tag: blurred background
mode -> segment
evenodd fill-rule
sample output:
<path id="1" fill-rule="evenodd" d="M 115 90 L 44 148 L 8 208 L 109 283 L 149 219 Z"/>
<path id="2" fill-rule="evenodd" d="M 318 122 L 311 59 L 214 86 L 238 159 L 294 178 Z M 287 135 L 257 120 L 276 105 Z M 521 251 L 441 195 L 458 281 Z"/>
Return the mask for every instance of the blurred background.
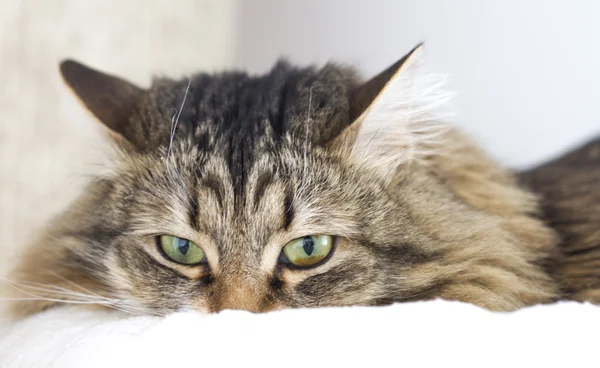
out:
<path id="1" fill-rule="evenodd" d="M 153 74 L 177 77 L 191 72 L 241 68 L 257 74 L 268 69 L 280 55 L 298 64 L 322 63 L 332 60 L 356 66 L 367 78 L 393 63 L 420 41 L 425 41 L 429 66 L 450 76 L 450 88 L 458 92 L 455 104 L 459 113 L 455 123 L 475 137 L 492 155 L 511 168 L 523 168 L 548 159 L 600 133 L 600 0 L 515 0 L 493 1 L 469 0 L 454 1 L 438 0 L 211 0 L 90 0 L 82 1 L 2 0 L 0 6 L 0 225 L 0 272 L 6 269 L 14 255 L 51 215 L 58 212 L 77 195 L 87 173 L 104 160 L 99 128 L 61 83 L 56 65 L 67 56 L 147 87 Z"/>

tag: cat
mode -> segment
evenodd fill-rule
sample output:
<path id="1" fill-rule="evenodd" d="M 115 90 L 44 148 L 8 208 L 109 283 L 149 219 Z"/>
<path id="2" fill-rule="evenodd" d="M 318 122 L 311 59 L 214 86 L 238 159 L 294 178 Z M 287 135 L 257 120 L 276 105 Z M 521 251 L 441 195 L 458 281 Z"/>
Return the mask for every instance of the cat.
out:
<path id="1" fill-rule="evenodd" d="M 322 67 L 297 68 L 282 60 L 263 76 L 251 76 L 242 72 L 199 74 L 180 80 L 156 78 L 149 90 L 67 59 L 59 66 L 65 82 L 102 124 L 117 153 L 110 171 L 96 175 L 79 198 L 52 222 L 27 251 L 11 276 L 12 284 L 25 299 L 14 303 L 15 312 L 25 316 L 66 302 L 112 308 L 135 314 L 162 314 L 186 309 L 210 313 L 232 308 L 262 313 L 285 308 L 387 304 L 440 298 L 468 302 L 493 311 L 510 311 L 526 306 L 566 299 L 600 301 L 595 260 L 586 261 L 588 248 L 598 248 L 600 226 L 586 218 L 589 204 L 599 219 L 600 190 L 580 201 L 560 192 L 563 187 L 551 166 L 516 174 L 500 166 L 465 135 L 444 122 L 443 108 L 451 96 L 441 89 L 440 79 L 423 72 L 424 46 L 418 45 L 392 66 L 364 83 L 354 69 L 330 63 Z M 569 244 L 579 225 L 570 220 L 582 221 L 594 237 Z M 569 178 L 565 185 L 586 188 L 596 185 L 585 179 Z M 581 216 L 561 218 L 561 210 L 569 206 Z M 565 162 L 568 173 L 579 169 Z M 598 174 L 597 161 L 588 164 Z"/>

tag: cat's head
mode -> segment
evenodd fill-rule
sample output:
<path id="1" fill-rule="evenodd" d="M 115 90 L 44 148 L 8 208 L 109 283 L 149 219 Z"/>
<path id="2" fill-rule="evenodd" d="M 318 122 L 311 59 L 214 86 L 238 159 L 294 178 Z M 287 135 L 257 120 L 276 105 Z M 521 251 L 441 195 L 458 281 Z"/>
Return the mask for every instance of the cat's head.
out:
<path id="1" fill-rule="evenodd" d="M 441 297 L 472 302 L 493 309 L 506 310 L 554 298 L 552 282 L 540 267 L 554 243 L 553 233 L 529 215 L 536 210 L 535 198 L 517 188 L 511 175 L 496 165 L 461 135 L 443 124 L 437 111 L 450 97 L 439 90 L 440 80 L 424 73 L 421 65 L 423 49 L 419 46 L 384 72 L 361 84 L 353 71 L 338 66 L 298 69 L 280 61 L 267 75 L 255 77 L 243 73 L 201 74 L 182 80 L 157 79 L 148 90 L 68 60 L 60 66 L 65 80 L 90 111 L 107 127 L 119 150 L 110 172 L 96 176 L 80 199 L 55 221 L 28 253 L 15 273 L 18 284 L 32 295 L 47 298 L 19 306 L 31 312 L 55 304 L 55 300 L 92 301 L 129 311 L 155 313 L 185 309 L 213 312 L 228 308 L 265 311 L 289 307 L 387 304 L 393 302 Z"/>

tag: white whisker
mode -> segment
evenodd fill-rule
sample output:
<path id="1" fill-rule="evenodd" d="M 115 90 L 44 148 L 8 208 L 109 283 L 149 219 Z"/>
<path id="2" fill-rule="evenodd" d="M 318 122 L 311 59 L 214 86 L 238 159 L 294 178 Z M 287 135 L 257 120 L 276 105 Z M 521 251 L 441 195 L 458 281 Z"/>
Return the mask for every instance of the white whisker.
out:
<path id="1" fill-rule="evenodd" d="M 171 119 L 171 128 L 169 140 L 169 143 L 165 160 L 167 174 L 170 176 L 171 180 L 176 186 L 180 191 L 180 196 L 184 197 L 193 198 L 187 190 L 183 181 L 181 177 L 181 174 L 177 168 L 173 170 L 170 165 L 173 147 L 174 138 L 180 117 L 186 102 L 189 91 L 191 84 L 191 78 L 188 78 L 188 83 L 179 109 L 173 115 Z M 176 175 L 172 174 L 175 170 Z M 185 194 L 185 196 L 181 194 Z"/>
<path id="2" fill-rule="evenodd" d="M 189 78 L 182 102 L 178 111 L 176 115 L 174 114 L 171 121 L 172 123 L 167 154 L 167 166 L 168 164 L 169 158 L 171 153 L 174 136 L 177 128 L 178 122 L 185 104 L 191 83 L 191 78 Z"/>
<path id="3" fill-rule="evenodd" d="M 316 86 L 317 85 L 314 85 L 310 87 L 309 92 L 309 99 L 307 115 L 306 126 L 305 142 L 304 146 L 303 169 L 303 176 L 302 181 L 303 183 L 306 176 L 307 164 L 308 145 L 309 141 L 309 137 L 311 117 L 310 118 L 312 104 L 312 100 L 313 90 Z"/>

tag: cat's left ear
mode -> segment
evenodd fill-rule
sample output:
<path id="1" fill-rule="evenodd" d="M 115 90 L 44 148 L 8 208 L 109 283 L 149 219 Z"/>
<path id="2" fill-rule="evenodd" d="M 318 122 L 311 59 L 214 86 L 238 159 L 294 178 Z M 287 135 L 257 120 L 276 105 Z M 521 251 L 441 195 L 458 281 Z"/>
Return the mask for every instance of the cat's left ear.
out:
<path id="1" fill-rule="evenodd" d="M 130 117 L 145 95 L 146 91 L 123 79 L 95 70 L 73 60 L 65 60 L 60 65 L 60 70 L 64 80 L 92 114 L 96 116 L 101 122 L 113 132 L 123 137 L 128 141 L 135 144 L 140 133 L 140 127 L 132 123 Z"/>
<path id="2" fill-rule="evenodd" d="M 441 109 L 449 100 L 451 95 L 440 88 L 445 79 L 441 76 L 428 73 L 423 68 L 424 51 L 421 43 L 401 59 L 384 71 L 350 92 L 349 97 L 350 118 L 352 122 L 339 136 L 330 143 L 330 148 L 346 156 L 352 156 L 386 179 L 391 178 L 399 166 L 424 156 L 434 149 L 433 144 L 444 130 L 444 125 L 439 122 Z"/>

